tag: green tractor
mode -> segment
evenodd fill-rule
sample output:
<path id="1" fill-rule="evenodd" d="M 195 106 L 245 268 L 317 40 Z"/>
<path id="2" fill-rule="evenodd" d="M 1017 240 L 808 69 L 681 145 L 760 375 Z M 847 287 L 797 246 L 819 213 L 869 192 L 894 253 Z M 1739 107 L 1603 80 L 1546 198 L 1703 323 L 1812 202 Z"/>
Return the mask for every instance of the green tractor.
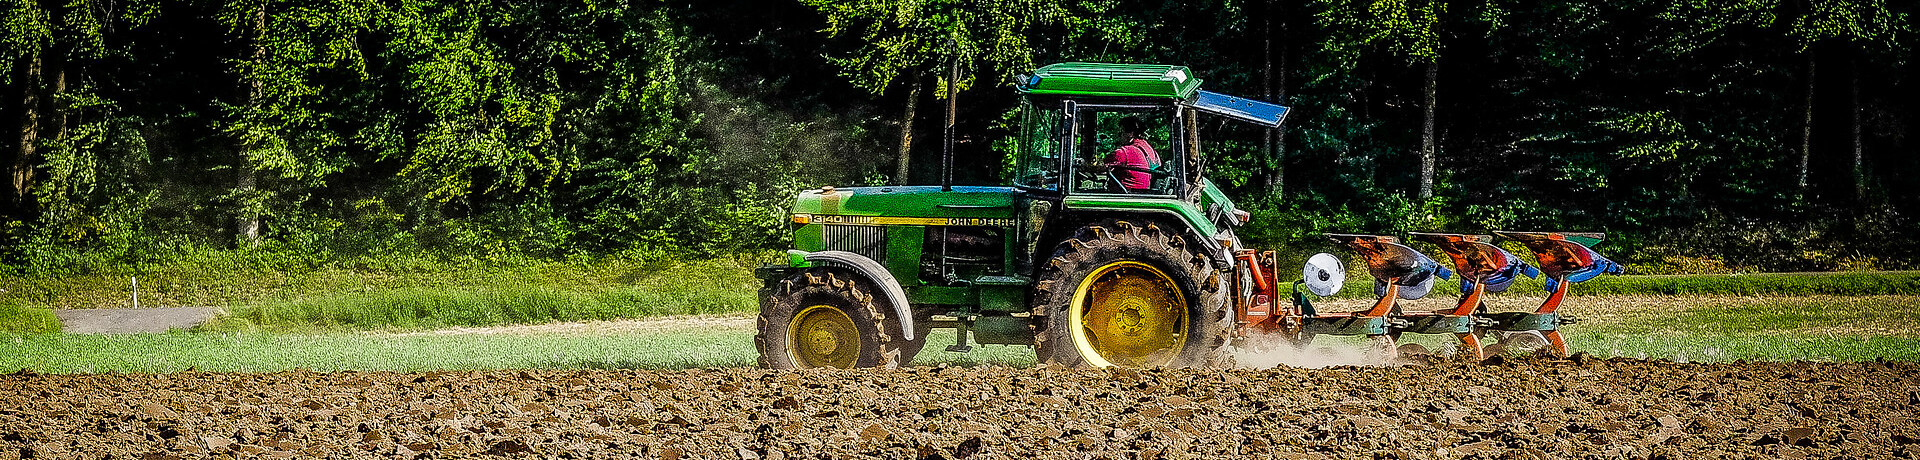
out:
<path id="1" fill-rule="evenodd" d="M 893 367 L 908 363 L 924 346 L 930 329 L 955 328 L 958 338 L 949 351 L 967 351 L 975 344 L 1034 346 L 1040 362 L 1076 367 L 1186 367 L 1221 365 L 1250 292 L 1236 255 L 1248 253 L 1232 231 L 1248 218 L 1206 177 L 1196 127 L 1201 112 L 1277 128 L 1287 108 L 1200 90 L 1201 81 L 1182 66 L 1063 62 L 1038 69 L 1017 86 L 1022 95 L 1013 182 L 1005 186 L 906 186 L 823 188 L 800 193 L 791 211 L 796 246 L 785 265 L 769 265 L 756 271 L 764 283 L 756 340 L 760 364 L 766 368 Z M 1123 153 L 1147 158 L 1145 162 L 1113 161 L 1118 145 L 1143 137 L 1149 147 Z"/>

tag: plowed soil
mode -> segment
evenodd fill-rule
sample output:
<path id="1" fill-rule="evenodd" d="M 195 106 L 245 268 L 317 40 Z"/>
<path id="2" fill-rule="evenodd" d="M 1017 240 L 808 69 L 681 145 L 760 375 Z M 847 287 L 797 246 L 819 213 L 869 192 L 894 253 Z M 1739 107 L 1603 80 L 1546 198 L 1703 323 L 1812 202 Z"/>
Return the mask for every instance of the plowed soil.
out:
<path id="1" fill-rule="evenodd" d="M 923 367 L 898 370 L 777 372 L 754 369 L 667 371 L 585 371 L 563 370 L 404 373 L 357 373 L 0 375 L 0 458 L 335 458 L 360 457 L 435 458 L 495 455 L 546 458 L 1118 458 L 1910 458 L 1920 452 L 1920 428 L 1911 420 L 1920 398 L 1920 366 L 1912 363 L 1759 363 L 1690 364 L 1583 358 L 1369 368 L 1237 370 L 1093 370 Z"/>

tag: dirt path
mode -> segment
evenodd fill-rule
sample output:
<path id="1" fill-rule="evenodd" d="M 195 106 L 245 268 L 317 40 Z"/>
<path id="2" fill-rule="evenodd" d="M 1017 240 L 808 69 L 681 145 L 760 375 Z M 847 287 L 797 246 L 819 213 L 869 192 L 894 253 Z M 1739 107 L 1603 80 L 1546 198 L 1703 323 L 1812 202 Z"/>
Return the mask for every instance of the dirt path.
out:
<path id="1" fill-rule="evenodd" d="M 62 325 L 63 332 L 70 333 L 159 333 L 177 329 L 188 329 L 207 322 L 222 310 L 215 307 L 176 307 L 172 308 L 127 308 L 71 309 L 53 310 Z"/>
<path id="2" fill-rule="evenodd" d="M 534 371 L 375 373 L 0 375 L 0 458 L 388 457 L 651 458 L 781 459 L 788 458 L 1710 458 L 1724 457 L 1911 458 L 1920 452 L 1920 426 L 1911 422 L 1920 403 L 1920 366 L 1912 363 L 1747 363 L 1703 365 L 1625 360 L 1536 361 L 1486 365 L 1449 363 L 1426 367 L 1241 370 L 1074 371 L 1057 369 L 915 368 L 901 370 L 780 372 L 752 369 L 668 371 Z"/>

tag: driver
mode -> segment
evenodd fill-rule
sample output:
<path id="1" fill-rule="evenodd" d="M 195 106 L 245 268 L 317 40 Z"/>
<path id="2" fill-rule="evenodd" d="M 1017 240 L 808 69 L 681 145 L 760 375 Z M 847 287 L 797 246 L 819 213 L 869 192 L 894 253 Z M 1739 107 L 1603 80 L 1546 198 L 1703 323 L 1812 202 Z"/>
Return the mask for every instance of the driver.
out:
<path id="1" fill-rule="evenodd" d="M 1128 116 L 1119 120 L 1121 146 L 1115 150 L 1104 160 L 1104 164 L 1115 169 L 1114 173 L 1124 187 L 1131 190 L 1144 190 L 1152 187 L 1152 175 L 1145 171 L 1159 166 L 1161 162 L 1157 154 L 1144 137 L 1146 130 L 1145 124 L 1138 117 Z"/>

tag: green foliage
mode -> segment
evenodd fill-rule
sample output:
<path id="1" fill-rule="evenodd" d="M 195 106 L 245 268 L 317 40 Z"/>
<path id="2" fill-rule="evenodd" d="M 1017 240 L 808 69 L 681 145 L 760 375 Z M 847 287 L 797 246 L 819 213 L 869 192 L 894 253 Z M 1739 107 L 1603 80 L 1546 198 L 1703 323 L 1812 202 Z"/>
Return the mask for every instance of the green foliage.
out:
<path id="1" fill-rule="evenodd" d="M 706 52 L 710 39 L 693 35 L 675 10 L 653 3 L 488 5 L 421 1 L 388 4 L 345 1 L 315 6 L 266 1 L 158 5 L 140 10 L 163 19 L 160 30 L 136 29 L 124 39 L 168 40 L 180 27 L 211 30 L 231 47 L 170 49 L 212 57 L 232 66 L 231 80 L 193 82 L 207 98 L 177 108 L 147 87 L 119 83 L 97 87 L 84 78 L 59 97 L 74 125 L 41 143 L 44 175 L 32 186 L 39 209 L 12 216 L 7 257 L 32 273 L 80 273 L 115 269 L 112 264 L 153 260 L 151 246 L 217 245 L 235 217 L 261 216 L 266 221 L 266 245 L 307 265 L 347 263 L 375 251 L 427 252 L 496 261 L 522 257 L 564 258 L 636 250 L 711 254 L 772 246 L 784 237 L 780 210 L 802 184 L 849 182 L 871 168 L 844 150 L 871 144 L 861 122 L 843 114 L 788 114 L 767 102 L 767 86 L 721 86 L 715 80 L 729 77 Z M 14 39 L 31 40 L 48 23 L 30 21 Z M 153 128 L 154 111 L 183 114 Z M 136 49 L 127 43 L 103 41 L 110 50 Z"/>
<path id="2" fill-rule="evenodd" d="M 1346 35 L 1337 40 L 1325 42 L 1330 48 L 1339 49 L 1355 46 L 1383 46 L 1398 55 L 1407 57 L 1409 61 L 1423 62 L 1439 58 L 1442 48 L 1441 33 L 1443 17 L 1447 15 L 1447 3 L 1434 1 L 1381 0 L 1328 0 L 1319 3 L 1322 9 L 1316 13 L 1316 19 L 1321 25 Z"/>
<path id="3" fill-rule="evenodd" d="M 551 141 L 565 95 L 555 88 L 554 76 L 516 66 L 521 62 L 563 59 L 573 50 L 544 40 L 558 37 L 533 36 L 530 40 L 510 40 L 498 34 L 515 30 L 521 21 L 551 21 L 539 24 L 563 34 L 591 23 L 580 19 L 607 20 L 622 12 L 617 9 L 595 15 L 584 6 L 446 4 L 434 1 L 411 1 L 395 6 L 385 25 L 391 34 L 383 54 L 398 69 L 411 106 L 406 119 L 415 120 L 411 149 L 399 153 L 408 161 L 401 175 L 416 175 L 429 184 L 429 197 L 445 201 L 477 191 L 517 192 L 564 178 L 571 165 Z M 669 49 L 677 44 L 661 43 Z"/>
<path id="4" fill-rule="evenodd" d="M 1646 140 L 1631 141 L 1615 154 L 1624 159 L 1658 164 L 1676 160 L 1693 149 L 1699 148 L 1700 144 L 1685 137 L 1682 123 L 1674 118 L 1672 113 L 1662 110 L 1658 111 L 1628 113 L 1598 122 L 1597 127 L 1626 136 L 1637 136 Z"/>
<path id="5" fill-rule="evenodd" d="M 1793 19 L 1791 33 L 1800 43 L 1803 50 L 1811 47 L 1818 42 L 1829 40 L 1848 42 L 1856 46 L 1883 47 L 1893 44 L 1893 36 L 1910 25 L 1906 23 L 1907 15 L 1894 12 L 1886 0 L 1818 0 L 1807 2 L 1811 9 Z"/>
<path id="6" fill-rule="evenodd" d="M 1693 273 L 1781 271 L 1888 270 L 1914 269 L 1914 254 L 1920 254 L 1920 246 L 1902 238 L 1890 237 L 1911 228 L 1912 222 L 1891 209 L 1880 208 L 1853 215 L 1839 215 L 1804 223 L 1787 223 L 1772 219 L 1734 217 L 1718 212 L 1709 214 L 1697 224 L 1648 232 L 1610 241 L 1605 245 L 1616 248 L 1621 260 L 1643 273 Z"/>
<path id="7" fill-rule="evenodd" d="M 320 7 L 278 4 L 264 0 L 237 0 L 222 6 L 218 20 L 234 35 L 248 39 L 250 51 L 234 62 L 240 85 L 248 88 L 245 99 L 228 103 L 225 131 L 239 142 L 245 166 L 274 174 L 280 179 L 314 184 L 345 168 L 345 160 L 326 150 L 344 143 L 339 131 L 331 129 L 332 119 L 347 116 L 318 108 L 325 85 L 319 79 L 337 75 L 366 78 L 366 58 L 357 42 L 362 31 L 371 29 L 379 3 L 342 0 Z M 264 197 L 234 197 L 251 212 L 264 212 Z"/>
<path id="8" fill-rule="evenodd" d="M 1422 204 L 1399 195 L 1387 195 L 1376 206 L 1358 209 L 1326 206 L 1320 203 L 1300 202 L 1289 203 L 1285 209 L 1250 208 L 1251 222 L 1238 230 L 1240 236 L 1254 247 L 1285 248 L 1297 250 L 1308 250 L 1329 245 L 1323 235 L 1329 233 L 1354 233 L 1362 229 L 1373 229 L 1382 234 L 1403 234 L 1416 231 L 1435 231 L 1460 228 L 1453 221 L 1438 213 L 1447 206 L 1446 198 L 1436 197 Z"/>
<path id="9" fill-rule="evenodd" d="M 35 306 L 13 299 L 0 300 L 0 333 L 23 334 L 38 334 L 59 332 L 62 324 L 52 311 L 41 307 Z"/>
<path id="10" fill-rule="evenodd" d="M 1920 170 L 1911 155 L 1914 119 L 1911 7 L 1881 0 L 1658 2 L 1201 1 L 1057 0 L 509 3 L 225 0 L 176 2 L 77 1 L 0 3 L 0 98 L 40 97 L 31 150 L 0 140 L 0 158 L 24 165 L 26 198 L 4 206 L 4 273 L 35 276 L 153 273 L 194 261 L 247 268 L 436 270 L 453 265 L 583 260 L 622 254 L 695 257 L 778 248 L 788 236 L 782 213 L 797 189 L 885 183 L 900 127 L 874 107 L 895 107 L 900 82 L 937 74 L 948 57 L 962 58 L 964 86 L 993 85 L 1037 65 L 1070 59 L 1191 65 L 1211 90 L 1246 95 L 1284 94 L 1292 112 L 1278 158 L 1262 132 L 1204 123 L 1209 175 L 1258 219 L 1240 235 L 1257 244 L 1313 251 L 1321 232 L 1596 230 L 1612 236 L 1601 251 L 1646 272 L 1901 269 L 1920 261 L 1920 244 L 1910 230 L 1920 189 L 1897 186 Z M 1424 72 L 1416 65 L 1443 56 L 1435 200 L 1406 199 L 1416 183 Z M 997 144 L 1010 126 L 985 121 L 1015 104 L 1003 90 L 962 103 L 961 152 Z M 1866 196 L 1855 196 L 1849 158 L 1858 113 Z M 230 254 L 236 219 L 262 221 L 262 239 Z M 1803 133 L 1812 140 L 1814 160 L 1805 189 L 1794 174 Z M 8 133 L 20 133 L 29 108 L 0 104 Z M 1285 170 L 1285 196 L 1266 187 L 1275 169 Z M 1811 86 L 1815 122 L 1803 120 Z"/>
<path id="11" fill-rule="evenodd" d="M 1015 74 L 1035 68 L 1032 35 L 1035 31 L 1068 20 L 1068 8 L 1059 0 L 971 0 L 967 1 L 871 0 L 850 2 L 823 0 L 800 0 L 828 17 L 826 32 L 832 35 L 858 37 L 864 45 L 850 56 L 832 59 L 854 85 L 876 94 L 883 93 L 898 80 L 918 78 L 925 74 L 947 75 L 941 70 L 948 59 L 958 59 L 964 68 L 958 87 L 965 89 L 981 74 L 996 80 L 1006 80 Z M 947 98 L 943 84 L 937 86 L 940 98 Z M 973 70 L 982 63 L 992 70 Z"/>
<path id="12" fill-rule="evenodd" d="M 1778 2 L 1773 0 L 1738 0 L 1734 1 L 1690 2 L 1666 2 L 1663 10 L 1656 17 L 1661 20 L 1678 24 L 1669 35 L 1663 37 L 1663 50 L 1675 54 L 1685 54 L 1697 52 L 1743 29 L 1769 27 L 1778 21 Z"/>

